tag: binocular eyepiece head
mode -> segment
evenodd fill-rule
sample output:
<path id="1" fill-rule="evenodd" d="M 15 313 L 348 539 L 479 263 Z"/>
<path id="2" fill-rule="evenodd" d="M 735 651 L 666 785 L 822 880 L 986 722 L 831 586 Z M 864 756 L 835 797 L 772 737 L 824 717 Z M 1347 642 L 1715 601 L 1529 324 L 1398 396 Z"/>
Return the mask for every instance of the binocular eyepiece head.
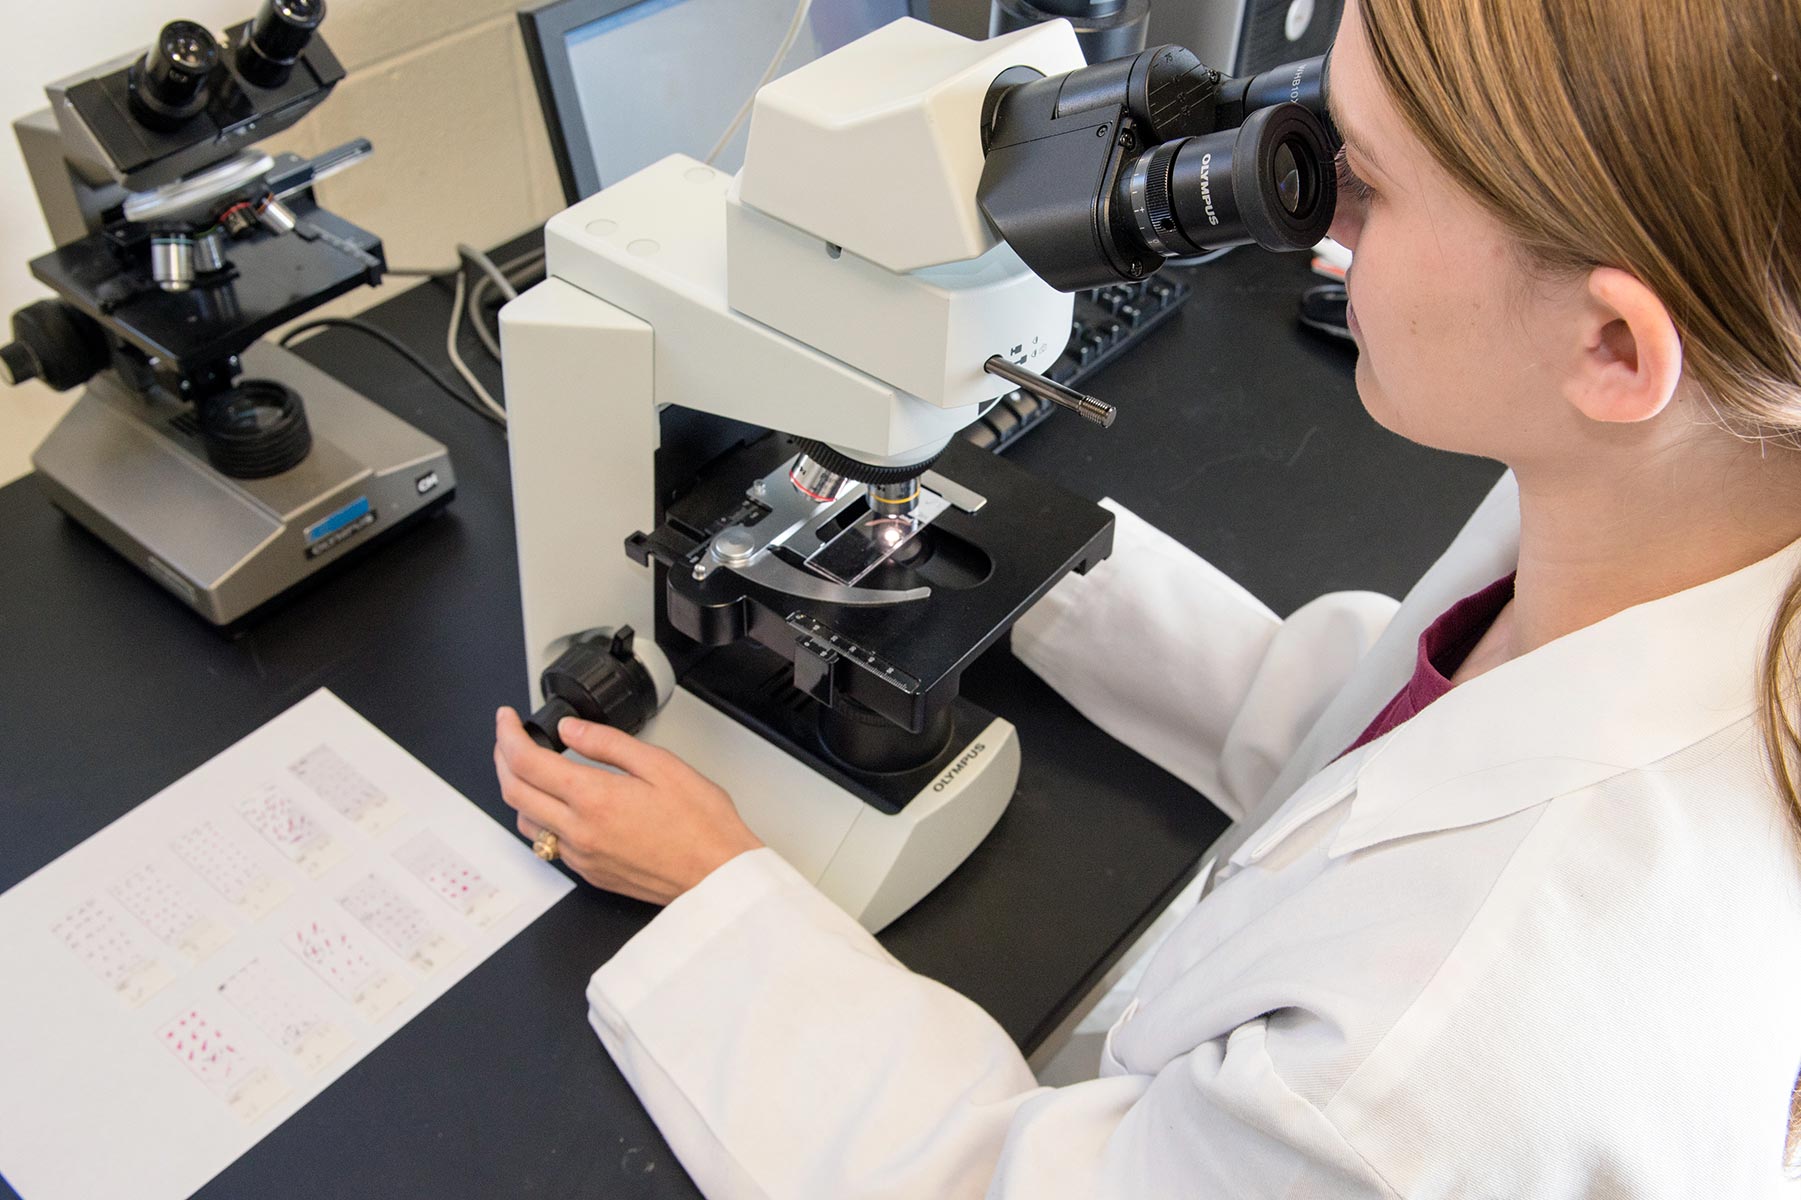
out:
<path id="1" fill-rule="evenodd" d="M 1326 113 L 1326 62 L 1319 57 L 1240 79 L 1228 79 L 1179 47 L 1165 46 L 1047 78 L 1017 67 L 992 84 L 984 111 L 985 162 L 979 195 L 986 216 L 1029 266 L 1050 284 L 1066 291 L 1143 278 L 1167 260 L 1246 243 L 1282 250 L 1310 247 L 1326 234 L 1335 212 L 1337 136 Z"/>
<path id="2" fill-rule="evenodd" d="M 175 20 L 164 26 L 142 60 L 131 68 L 129 87 L 133 114 L 149 128 L 167 131 L 179 126 L 206 108 L 217 90 L 231 76 L 219 43 L 205 27 L 191 20 Z M 247 25 L 230 61 L 239 78 L 257 88 L 277 88 L 284 85 L 326 14 L 325 0 L 264 0 L 255 18 Z"/>

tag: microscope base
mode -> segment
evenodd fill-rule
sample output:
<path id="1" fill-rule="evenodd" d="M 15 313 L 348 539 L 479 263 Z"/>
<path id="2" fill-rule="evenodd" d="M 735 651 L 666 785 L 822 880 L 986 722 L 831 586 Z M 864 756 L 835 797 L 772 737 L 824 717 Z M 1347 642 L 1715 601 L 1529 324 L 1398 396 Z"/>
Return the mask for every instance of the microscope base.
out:
<path id="1" fill-rule="evenodd" d="M 669 702 L 638 736 L 678 755 L 727 791 L 754 832 L 870 931 L 879 931 L 940 884 L 990 832 L 1008 804 L 1018 780 L 1021 748 L 1013 725 L 997 717 L 967 742 L 940 774 L 897 814 L 885 813 L 832 782 L 755 731 L 679 686 Z"/>
<path id="2" fill-rule="evenodd" d="M 276 597 L 451 498 L 456 482 L 445 447 L 287 350 L 259 341 L 242 355 L 245 377 L 277 379 L 302 396 L 314 443 L 308 455 L 292 469 L 261 479 L 232 479 L 207 461 L 188 404 L 136 392 L 109 370 L 98 375 L 32 457 L 37 474 L 53 502 L 211 623 L 232 626 Z"/>

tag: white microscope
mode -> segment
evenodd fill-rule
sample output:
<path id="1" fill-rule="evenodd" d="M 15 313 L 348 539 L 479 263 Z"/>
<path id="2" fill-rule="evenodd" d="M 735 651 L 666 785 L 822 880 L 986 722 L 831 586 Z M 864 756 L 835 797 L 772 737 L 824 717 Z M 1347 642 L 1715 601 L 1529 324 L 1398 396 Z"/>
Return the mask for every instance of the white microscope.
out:
<path id="1" fill-rule="evenodd" d="M 1167 258 L 1243 241 L 1290 249 L 1313 245 L 1331 220 L 1333 137 L 1322 122 L 1324 69 L 1318 60 L 1254 79 L 1226 80 L 1174 46 L 1087 68 L 1070 25 L 1059 20 L 982 42 L 903 19 L 767 85 L 756 97 L 744 170 L 731 178 L 682 155 L 667 158 L 560 213 L 545 228 L 547 278 L 501 312 L 527 656 L 539 708 L 527 728 L 553 749 L 560 715 L 607 721 L 669 749 L 727 789 L 755 832 L 870 930 L 885 926 L 943 880 L 995 825 L 1016 786 L 1021 749 L 1012 725 L 957 694 L 962 672 L 1067 572 L 1087 570 L 1111 550 L 1110 514 L 962 441 L 958 433 L 1016 387 L 1108 425 L 1112 408 L 1042 377 L 1067 340 L 1074 289 L 1150 274 Z"/>

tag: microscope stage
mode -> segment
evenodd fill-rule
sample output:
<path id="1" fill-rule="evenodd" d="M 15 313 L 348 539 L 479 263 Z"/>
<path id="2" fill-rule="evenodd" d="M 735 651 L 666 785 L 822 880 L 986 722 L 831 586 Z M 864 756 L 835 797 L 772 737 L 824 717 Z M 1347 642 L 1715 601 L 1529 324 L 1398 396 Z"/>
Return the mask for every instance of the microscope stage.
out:
<path id="1" fill-rule="evenodd" d="M 808 600 L 720 568 L 697 581 L 689 559 L 669 563 L 665 598 L 670 626 L 705 647 L 723 647 L 747 638 L 792 662 L 795 686 L 828 706 L 849 698 L 913 732 L 925 729 L 954 698 L 963 671 L 1067 572 L 1085 571 L 1110 553 L 1113 518 L 1105 510 L 955 438 L 933 470 L 988 501 L 974 514 L 950 504 L 919 536 L 920 552 L 911 562 L 890 561 L 864 577 L 860 586 L 876 589 L 930 588 L 928 598 L 869 607 Z M 796 452 L 787 439 L 772 434 L 728 456 L 667 510 L 662 544 L 693 546 L 696 560 L 713 532 L 739 518 L 747 487 Z"/>
<path id="2" fill-rule="evenodd" d="M 383 268 L 380 239 L 345 220 L 294 197 L 292 207 L 302 223 L 294 233 L 279 236 L 260 229 L 228 245 L 229 277 L 218 283 L 199 282 L 188 291 L 172 293 L 159 290 L 139 260 L 146 256 L 141 245 L 131 254 L 104 232 L 93 233 L 31 261 L 33 275 L 143 353 L 185 372 L 208 368 L 243 349 L 265 333 L 356 287 L 379 282 Z"/>

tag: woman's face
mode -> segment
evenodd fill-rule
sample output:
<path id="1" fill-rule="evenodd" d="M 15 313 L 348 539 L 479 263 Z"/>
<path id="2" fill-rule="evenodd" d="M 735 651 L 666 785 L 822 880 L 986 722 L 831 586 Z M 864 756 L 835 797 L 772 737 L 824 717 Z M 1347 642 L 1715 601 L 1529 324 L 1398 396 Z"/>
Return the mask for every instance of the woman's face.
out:
<path id="1" fill-rule="evenodd" d="M 1342 162 L 1339 207 L 1330 235 L 1355 252 L 1348 283 L 1351 300 L 1350 326 L 1360 353 L 1356 374 L 1359 395 L 1372 417 L 1389 429 L 1422 444 L 1497 459 L 1517 467 L 1570 448 L 1578 417 L 1560 398 L 1560 368 L 1568 365 L 1576 297 L 1559 285 L 1528 277 L 1511 240 L 1499 223 L 1454 183 L 1407 128 L 1375 73 L 1356 1 L 1350 1 L 1334 48 L 1331 67 L 1331 104 L 1347 146 Z"/>

